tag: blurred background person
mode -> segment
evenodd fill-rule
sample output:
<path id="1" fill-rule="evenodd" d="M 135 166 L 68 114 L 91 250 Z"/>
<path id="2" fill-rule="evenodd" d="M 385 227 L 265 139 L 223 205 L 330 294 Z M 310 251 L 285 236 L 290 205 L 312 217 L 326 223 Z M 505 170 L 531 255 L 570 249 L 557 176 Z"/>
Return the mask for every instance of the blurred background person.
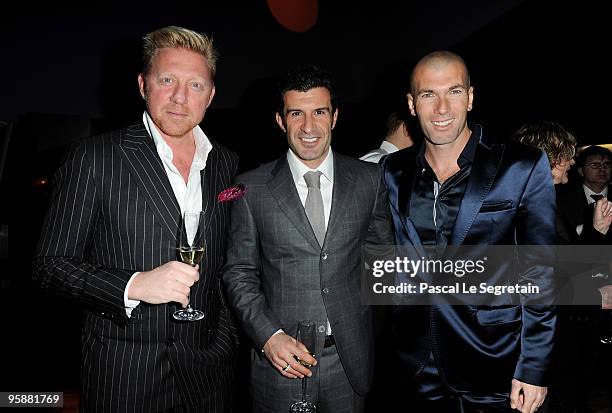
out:
<path id="1" fill-rule="evenodd" d="M 386 132 L 385 137 L 379 148 L 375 149 L 359 158 L 364 161 L 376 163 L 384 156 L 402 149 L 412 146 L 414 142 L 409 130 L 406 120 L 402 118 L 397 111 L 393 111 L 388 117 L 385 126 Z"/>
<path id="2" fill-rule="evenodd" d="M 597 349 L 598 344 L 597 321 L 601 313 L 596 306 L 562 306 L 559 310 L 559 330 L 554 367 L 556 371 L 555 380 L 551 385 L 550 397 L 545 410 L 551 412 L 591 412 L 588 404 L 589 392 L 594 387 L 596 361 L 599 357 Z M 612 219 L 612 202 L 608 201 L 607 181 L 610 177 L 609 158 L 607 149 L 591 146 L 581 153 L 579 174 L 584 178 L 584 184 L 570 201 L 565 197 L 558 197 L 556 217 L 558 244 L 604 244 Z M 551 167 L 554 183 L 559 194 L 561 185 L 568 183 L 568 173 L 574 162 L 577 141 L 573 134 L 560 124 L 550 121 L 535 121 L 523 125 L 515 134 L 514 139 L 524 144 L 541 149 L 547 154 Z M 577 275 L 585 271 L 582 265 L 568 266 L 564 264 L 555 267 L 558 282 L 559 302 L 571 302 L 573 294 L 581 295 L 580 290 L 597 294 L 597 287 L 591 280 Z M 583 217 L 580 221 L 568 219 L 570 217 Z"/>

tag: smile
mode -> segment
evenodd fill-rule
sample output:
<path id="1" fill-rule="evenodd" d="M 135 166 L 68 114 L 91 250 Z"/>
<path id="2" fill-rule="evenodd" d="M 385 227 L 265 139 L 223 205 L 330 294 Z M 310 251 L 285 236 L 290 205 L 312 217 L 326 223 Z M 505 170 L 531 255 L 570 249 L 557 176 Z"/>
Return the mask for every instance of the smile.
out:
<path id="1" fill-rule="evenodd" d="M 444 121 L 430 121 L 436 126 L 443 127 L 447 126 L 453 122 L 451 121 L 455 120 L 452 118 Z"/>
<path id="2" fill-rule="evenodd" d="M 316 137 L 310 137 L 308 138 L 304 137 L 300 137 L 299 139 L 306 143 L 314 143 L 320 138 Z"/>

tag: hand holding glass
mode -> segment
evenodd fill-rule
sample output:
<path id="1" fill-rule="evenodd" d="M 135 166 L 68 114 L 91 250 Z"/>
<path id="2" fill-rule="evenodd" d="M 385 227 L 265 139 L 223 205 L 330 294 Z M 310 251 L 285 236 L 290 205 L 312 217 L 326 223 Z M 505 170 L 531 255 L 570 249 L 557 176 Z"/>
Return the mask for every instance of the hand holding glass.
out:
<path id="1" fill-rule="evenodd" d="M 316 323 L 313 321 L 300 321 L 297 328 L 296 340 L 304 345 L 308 350 L 311 355 L 316 354 Z M 312 403 L 306 401 L 307 389 L 307 378 L 305 375 L 302 379 L 302 394 L 301 401 L 295 402 L 290 406 L 290 413 L 312 413 L 316 412 L 316 406 Z M 296 356 L 293 357 L 301 364 L 307 367 L 311 366 Z"/>
<path id="2" fill-rule="evenodd" d="M 180 223 L 178 237 L 178 245 L 177 247 L 179 260 L 194 267 L 200 263 L 203 257 L 205 248 L 204 241 L 205 234 L 204 215 L 203 211 L 186 211 L 183 215 Z M 205 316 L 203 311 L 194 309 L 188 304 L 186 308 L 178 310 L 173 314 L 174 318 L 181 321 L 196 321 L 201 319 Z"/>

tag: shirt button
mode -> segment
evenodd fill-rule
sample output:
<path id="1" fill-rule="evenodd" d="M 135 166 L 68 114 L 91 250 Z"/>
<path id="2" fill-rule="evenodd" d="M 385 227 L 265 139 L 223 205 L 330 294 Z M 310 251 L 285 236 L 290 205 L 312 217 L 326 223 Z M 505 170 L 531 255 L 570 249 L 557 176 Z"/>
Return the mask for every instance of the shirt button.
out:
<path id="1" fill-rule="evenodd" d="M 175 340 L 172 338 L 168 338 L 166 341 L 166 346 L 171 347 L 174 345 Z"/>
<path id="2" fill-rule="evenodd" d="M 325 251 L 322 255 L 322 259 L 325 260 L 327 260 L 328 256 L 328 255 Z"/>
<path id="3" fill-rule="evenodd" d="M 325 294 L 328 294 L 330 292 L 329 288 L 325 287 L 327 288 L 323 288 L 322 292 Z"/>

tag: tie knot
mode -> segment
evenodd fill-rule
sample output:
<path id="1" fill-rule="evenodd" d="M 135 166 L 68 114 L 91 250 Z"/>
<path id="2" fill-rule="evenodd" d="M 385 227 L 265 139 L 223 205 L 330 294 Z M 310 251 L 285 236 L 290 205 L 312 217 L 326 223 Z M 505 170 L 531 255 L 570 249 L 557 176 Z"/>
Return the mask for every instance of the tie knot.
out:
<path id="1" fill-rule="evenodd" d="M 598 194 L 593 194 L 589 196 L 596 202 L 604 197 L 602 196 L 604 195 Z"/>
<path id="2" fill-rule="evenodd" d="M 320 177 L 323 173 L 319 171 L 310 171 L 306 173 L 305 172 L 304 177 L 305 181 L 307 185 L 307 187 L 311 188 L 315 188 L 319 189 L 320 187 Z"/>

